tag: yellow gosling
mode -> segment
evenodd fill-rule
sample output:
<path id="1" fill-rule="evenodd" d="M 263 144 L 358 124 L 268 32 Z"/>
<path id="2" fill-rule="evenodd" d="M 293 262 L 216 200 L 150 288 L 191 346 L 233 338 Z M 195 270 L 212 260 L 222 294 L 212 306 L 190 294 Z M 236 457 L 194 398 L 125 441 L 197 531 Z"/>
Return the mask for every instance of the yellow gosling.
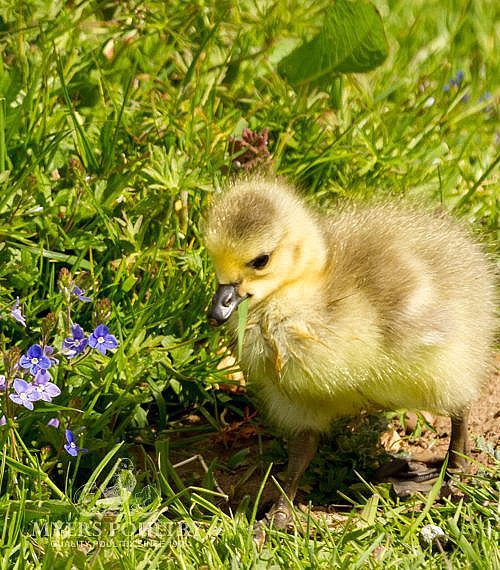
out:
<path id="1" fill-rule="evenodd" d="M 324 215 L 308 207 L 294 189 L 279 179 L 255 177 L 236 181 L 216 199 L 207 216 L 204 239 L 219 283 L 208 317 L 215 325 L 227 321 L 232 334 L 236 334 L 235 310 L 241 300 L 248 298 L 249 310 L 240 365 L 245 373 L 250 389 L 268 417 L 288 437 L 289 467 L 285 491 L 293 501 L 300 478 L 315 453 L 320 434 L 326 432 L 334 418 L 369 408 L 382 409 L 410 408 L 432 411 L 452 417 L 449 467 L 463 468 L 462 454 L 467 453 L 467 419 L 469 407 L 486 379 L 494 327 L 494 291 L 492 270 L 481 248 L 459 224 L 446 215 L 425 211 L 404 203 L 350 204 Z M 288 502 L 282 497 L 270 512 L 276 526 L 285 527 L 290 517 Z"/>

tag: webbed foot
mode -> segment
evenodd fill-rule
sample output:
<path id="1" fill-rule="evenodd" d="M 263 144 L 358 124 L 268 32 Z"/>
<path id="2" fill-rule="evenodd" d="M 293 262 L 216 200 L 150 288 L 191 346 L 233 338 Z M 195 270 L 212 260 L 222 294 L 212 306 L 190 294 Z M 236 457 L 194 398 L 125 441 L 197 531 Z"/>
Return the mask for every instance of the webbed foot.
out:
<path id="1" fill-rule="evenodd" d="M 428 494 L 437 482 L 442 470 L 443 461 L 431 460 L 433 461 L 419 461 L 408 459 L 395 459 L 377 470 L 375 477 L 376 482 L 388 482 L 392 484 L 393 491 L 397 497 L 404 498 L 419 493 Z M 459 469 L 453 465 L 447 468 L 438 497 L 441 498 L 448 496 L 452 493 L 452 480 L 453 476 L 467 471 L 463 465 Z"/>
<path id="2" fill-rule="evenodd" d="M 394 459 L 377 470 L 375 474 L 375 480 L 378 482 L 391 482 L 395 493 L 399 497 L 405 497 L 418 492 L 424 493 L 428 493 L 436 481 L 440 473 L 440 468 L 435 464 L 403 459 Z"/>
<path id="3" fill-rule="evenodd" d="M 291 508 L 289 505 L 279 504 L 272 507 L 270 511 L 266 514 L 264 518 L 254 524 L 253 531 L 253 540 L 260 550 L 266 542 L 266 528 L 272 527 L 274 529 L 286 531 L 291 526 L 292 518 Z"/>

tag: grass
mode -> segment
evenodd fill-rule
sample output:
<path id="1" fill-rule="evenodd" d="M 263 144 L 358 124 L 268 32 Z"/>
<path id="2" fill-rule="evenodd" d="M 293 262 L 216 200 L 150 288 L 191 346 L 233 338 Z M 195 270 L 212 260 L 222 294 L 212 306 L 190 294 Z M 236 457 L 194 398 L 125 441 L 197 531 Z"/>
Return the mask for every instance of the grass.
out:
<path id="1" fill-rule="evenodd" d="M 390 47 L 389 59 L 379 68 L 364 76 L 344 77 L 341 106 L 334 108 L 328 95 L 293 91 L 276 72 L 276 64 L 294 40 L 311 34 L 328 2 L 290 1 L 107 2 L 84 0 L 80 2 L 5 1 L 0 8 L 0 289 L 2 372 L 31 345 L 44 339 L 57 348 L 69 333 L 67 311 L 87 332 L 104 320 L 119 342 L 118 350 L 103 357 L 96 354 L 76 364 L 63 358 L 52 376 L 63 393 L 52 403 L 37 402 L 32 413 L 1 398 L 7 425 L 1 429 L 1 568 L 280 568 L 391 568 L 499 568 L 498 470 L 486 466 L 468 483 L 462 484 L 463 500 L 435 503 L 418 496 L 408 502 L 394 501 L 383 486 L 348 495 L 351 505 L 342 524 L 332 526 L 308 517 L 309 532 L 286 535 L 271 529 L 269 542 L 259 553 L 248 529 L 256 514 L 247 500 L 230 516 L 214 481 L 214 470 L 258 469 L 265 475 L 268 456 L 250 457 L 255 446 L 236 445 L 225 465 L 215 457 L 194 483 L 176 464 L 175 450 L 194 445 L 210 454 L 206 443 L 246 426 L 254 435 L 256 420 L 245 419 L 246 395 L 226 389 L 227 379 L 218 369 L 222 336 L 206 326 L 205 313 L 214 280 L 200 237 L 201 216 L 214 190 L 225 182 L 231 162 L 227 142 L 245 126 L 255 130 L 268 129 L 275 170 L 297 183 L 314 200 L 325 205 L 352 194 L 409 194 L 453 212 L 472 223 L 492 251 L 498 225 L 498 32 L 493 1 L 378 1 Z M 444 553 L 419 544 L 419 531 L 428 522 L 442 526 L 450 539 Z M 82 304 L 60 293 L 62 267 L 93 299 Z M 89 453 L 72 458 L 63 451 L 64 428 L 71 428 Z M 27 321 L 26 328 L 9 316 L 17 296 Z M 459 70 L 465 74 L 460 87 L 448 84 Z M 45 425 L 52 416 L 61 420 L 59 430 Z M 276 446 L 271 457 L 281 462 L 284 453 Z M 323 471 L 336 472 L 333 464 L 318 463 Z"/>

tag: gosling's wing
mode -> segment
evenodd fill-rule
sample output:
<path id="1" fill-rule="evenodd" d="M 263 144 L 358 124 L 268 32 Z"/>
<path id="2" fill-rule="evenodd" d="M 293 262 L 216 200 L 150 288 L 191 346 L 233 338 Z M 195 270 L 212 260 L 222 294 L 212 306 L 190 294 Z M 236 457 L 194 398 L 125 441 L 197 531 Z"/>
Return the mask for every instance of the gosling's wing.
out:
<path id="1" fill-rule="evenodd" d="M 460 328 L 471 325 L 474 319 L 485 319 L 489 309 L 472 309 L 471 302 L 485 298 L 485 289 L 491 281 L 479 247 L 467 235 L 463 229 L 445 217 L 411 208 L 401 209 L 392 205 L 378 205 L 345 210 L 332 218 L 328 226 L 330 255 L 328 299 L 334 313 L 338 298 L 357 296 L 368 301 L 375 313 L 376 325 L 388 343 L 411 346 L 432 345 L 444 342 Z"/>

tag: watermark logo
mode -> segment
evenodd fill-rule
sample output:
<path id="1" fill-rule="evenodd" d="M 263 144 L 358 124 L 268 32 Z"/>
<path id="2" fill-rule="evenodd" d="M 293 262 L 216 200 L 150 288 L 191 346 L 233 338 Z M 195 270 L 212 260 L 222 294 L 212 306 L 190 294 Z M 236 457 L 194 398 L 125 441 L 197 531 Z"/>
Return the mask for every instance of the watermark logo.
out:
<path id="1" fill-rule="evenodd" d="M 31 535 L 37 539 L 43 539 L 47 541 L 56 549 L 64 549 L 73 548 L 90 551 L 94 548 L 131 547 L 151 547 L 158 548 L 164 545 L 174 537 L 187 532 L 184 523 L 170 521 L 148 520 L 136 522 L 132 522 L 119 518 L 113 519 L 107 518 L 84 521 L 58 521 L 41 523 L 37 520 L 33 523 Z"/>

